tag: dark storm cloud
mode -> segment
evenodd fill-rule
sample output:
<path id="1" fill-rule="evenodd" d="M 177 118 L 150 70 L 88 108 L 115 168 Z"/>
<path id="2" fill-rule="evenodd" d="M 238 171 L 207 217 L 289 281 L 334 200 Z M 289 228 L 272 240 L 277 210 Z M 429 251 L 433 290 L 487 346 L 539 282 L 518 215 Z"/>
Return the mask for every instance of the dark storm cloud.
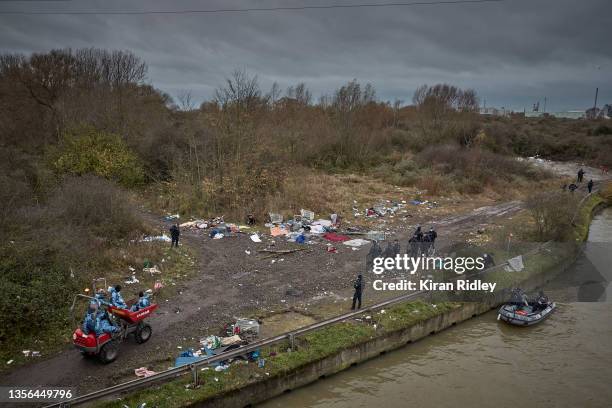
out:
<path id="1" fill-rule="evenodd" d="M 28 52 L 70 47 L 92 47 L 130 49 L 149 62 L 149 79 L 157 87 L 173 95 L 188 89 L 199 100 L 210 97 L 214 90 L 233 69 L 242 67 L 259 77 L 262 87 L 267 88 L 275 81 L 284 87 L 303 81 L 318 95 L 332 90 L 352 78 L 374 84 L 380 98 L 410 101 L 414 88 L 424 83 L 447 82 L 476 89 L 487 104 L 521 109 L 547 96 L 550 109 L 585 108 L 592 105 L 595 87 L 600 87 L 601 101 L 612 102 L 612 43 L 609 36 L 612 8 L 606 0 L 508 0 L 504 3 L 293 11 L 176 15 L 0 15 L 0 49 L 5 52 Z M 322 0 L 202 1 L 182 0 L 173 2 L 140 0 L 136 1 L 0 2 L 0 10 L 173 10 L 259 7 L 331 4 Z M 360 2 L 356 0 L 335 0 L 335 4 Z"/>

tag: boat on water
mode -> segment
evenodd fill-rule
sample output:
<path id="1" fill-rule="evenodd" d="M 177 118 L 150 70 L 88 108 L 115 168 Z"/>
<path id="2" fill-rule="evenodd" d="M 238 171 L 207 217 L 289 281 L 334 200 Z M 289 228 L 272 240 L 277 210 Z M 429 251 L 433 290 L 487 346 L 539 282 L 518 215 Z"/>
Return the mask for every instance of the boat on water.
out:
<path id="1" fill-rule="evenodd" d="M 550 302 L 546 296 L 541 291 L 537 298 L 533 300 L 528 300 L 525 294 L 522 290 L 518 289 L 513 292 L 511 301 L 500 307 L 498 314 L 498 319 L 513 325 L 520 326 L 530 326 L 539 323 L 549 317 L 556 308 L 556 302 Z"/>

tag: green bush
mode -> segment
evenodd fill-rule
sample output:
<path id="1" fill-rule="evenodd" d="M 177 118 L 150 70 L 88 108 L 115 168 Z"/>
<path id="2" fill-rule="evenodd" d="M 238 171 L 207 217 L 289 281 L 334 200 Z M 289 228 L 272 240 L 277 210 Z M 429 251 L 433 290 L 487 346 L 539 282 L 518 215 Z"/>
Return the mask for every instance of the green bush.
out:
<path id="1" fill-rule="evenodd" d="M 601 124 L 602 125 L 598 125 L 594 130 L 593 128 L 592 134 L 597 136 L 600 135 L 612 135 L 612 126 Z"/>
<path id="2" fill-rule="evenodd" d="M 91 175 L 80 177 L 67 177 L 61 186 L 50 192 L 46 200 L 17 210 L 12 214 L 10 231 L 0 242 L 0 337 L 0 358 L 13 358 L 23 344 L 35 345 L 37 341 L 51 342 L 51 336 L 58 335 L 64 341 L 68 338 L 64 332 L 71 329 L 69 307 L 73 295 L 90 282 L 92 275 L 99 273 L 109 277 L 108 268 L 113 268 L 116 262 L 116 248 L 125 248 L 125 242 L 142 234 L 146 230 L 139 215 L 134 209 L 125 192 L 110 181 Z M 46 342 L 38 347 L 50 347 L 55 345 Z"/>
<path id="3" fill-rule="evenodd" d="M 120 136 L 112 133 L 103 132 L 90 127 L 86 127 L 70 131 L 63 134 L 57 156 L 53 161 L 53 166 L 58 173 L 75 175 L 94 174 L 119 183 L 127 187 L 132 187 L 142 183 L 144 179 L 144 171 L 137 157 L 127 146 Z"/>

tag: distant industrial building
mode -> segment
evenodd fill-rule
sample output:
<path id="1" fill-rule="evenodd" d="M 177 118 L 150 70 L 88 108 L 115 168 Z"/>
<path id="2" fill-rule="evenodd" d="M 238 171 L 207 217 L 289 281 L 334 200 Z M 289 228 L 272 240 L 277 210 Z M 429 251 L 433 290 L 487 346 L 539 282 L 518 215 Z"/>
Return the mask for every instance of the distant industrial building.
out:
<path id="1" fill-rule="evenodd" d="M 596 107 L 591 108 L 586 111 L 586 117 L 590 119 L 612 119 L 612 105 L 610 104 L 605 104 L 601 109 Z"/>
<path id="2" fill-rule="evenodd" d="M 478 110 L 481 115 L 490 116 L 504 116 L 502 117 L 510 116 L 510 114 L 514 113 L 513 111 L 505 109 L 504 107 L 500 108 L 488 107 L 482 107 Z"/>
<path id="3" fill-rule="evenodd" d="M 586 111 L 582 110 L 575 110 L 571 111 L 551 112 L 529 111 L 525 111 L 525 118 L 532 118 L 551 117 L 569 119 L 585 119 L 587 116 Z"/>

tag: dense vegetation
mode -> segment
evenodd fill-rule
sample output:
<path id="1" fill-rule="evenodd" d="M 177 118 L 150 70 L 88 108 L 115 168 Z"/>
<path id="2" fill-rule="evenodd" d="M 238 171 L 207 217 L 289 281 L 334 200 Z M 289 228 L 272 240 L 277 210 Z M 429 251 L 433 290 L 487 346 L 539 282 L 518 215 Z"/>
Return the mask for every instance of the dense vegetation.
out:
<path id="1" fill-rule="evenodd" d="M 59 50 L 29 56 L 10 54 L 0 56 L 0 198 L 3 204 L 0 214 L 0 342 L 3 347 L 19 339 L 29 339 L 57 326 L 66 327 L 65 313 L 69 297 L 94 275 L 114 267 L 116 258 L 123 259 L 123 268 L 131 257 L 121 252 L 130 241 L 147 230 L 132 195 L 160 209 L 198 215 L 224 215 L 239 220 L 249 211 L 261 220 L 269 209 L 295 209 L 309 196 L 315 212 L 327 204 L 312 199 L 319 187 L 303 180 L 315 180 L 323 174 L 358 173 L 395 185 L 416 186 L 434 195 L 449 191 L 471 194 L 490 189 L 503 192 L 510 183 L 528 182 L 540 174 L 511 158 L 511 154 L 540 155 L 566 159 L 577 158 L 602 164 L 611 157 L 610 127 L 598 122 L 510 119 L 484 119 L 477 114 L 477 93 L 447 85 L 423 86 L 415 92 L 412 106 L 378 101 L 374 87 L 353 80 L 315 102 L 306 84 L 297 84 L 283 91 L 276 84 L 268 91 L 261 90 L 256 77 L 237 70 L 217 90 L 213 98 L 196 107 L 187 92 L 176 101 L 147 83 L 147 64 L 130 52 L 83 49 Z"/>

